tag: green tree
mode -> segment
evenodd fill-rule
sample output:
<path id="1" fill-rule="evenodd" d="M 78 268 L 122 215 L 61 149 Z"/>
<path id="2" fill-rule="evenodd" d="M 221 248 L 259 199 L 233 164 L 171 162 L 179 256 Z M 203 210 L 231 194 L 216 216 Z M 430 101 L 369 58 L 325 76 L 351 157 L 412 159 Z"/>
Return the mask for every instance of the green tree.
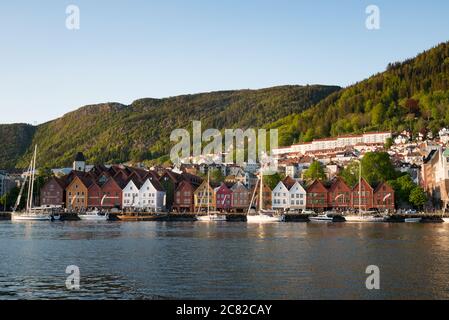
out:
<path id="1" fill-rule="evenodd" d="M 385 145 L 385 149 L 389 150 L 392 146 L 393 144 L 393 139 L 391 138 L 387 138 Z"/>
<path id="2" fill-rule="evenodd" d="M 383 181 L 388 181 L 396 178 L 397 174 L 395 170 L 394 166 L 391 161 L 389 154 L 385 152 L 367 152 L 361 160 L 362 164 L 362 175 L 367 181 L 370 185 L 375 185 Z"/>
<path id="3" fill-rule="evenodd" d="M 218 184 L 223 182 L 225 179 L 225 178 L 221 170 L 219 169 L 211 169 L 210 172 L 210 178 L 211 182 Z"/>
<path id="4" fill-rule="evenodd" d="M 416 208 L 422 209 L 421 208 L 427 203 L 428 199 L 428 198 L 425 192 L 421 187 L 417 186 L 411 191 L 409 198 L 409 202 Z"/>
<path id="5" fill-rule="evenodd" d="M 279 182 L 280 181 L 284 178 L 284 176 L 276 172 L 276 173 L 269 175 L 264 175 L 263 179 L 265 184 L 266 184 L 271 188 L 269 189 L 273 190 Z"/>
<path id="6" fill-rule="evenodd" d="M 359 179 L 359 166 L 360 166 L 359 162 L 355 161 L 351 161 L 340 173 L 340 176 L 345 182 L 348 186 L 352 187 L 356 185 Z"/>
<path id="7" fill-rule="evenodd" d="M 304 172 L 304 178 L 309 181 L 318 179 L 319 180 L 323 180 L 327 179 L 325 174 L 324 169 L 320 162 L 316 161 L 313 161 L 309 168 Z"/>

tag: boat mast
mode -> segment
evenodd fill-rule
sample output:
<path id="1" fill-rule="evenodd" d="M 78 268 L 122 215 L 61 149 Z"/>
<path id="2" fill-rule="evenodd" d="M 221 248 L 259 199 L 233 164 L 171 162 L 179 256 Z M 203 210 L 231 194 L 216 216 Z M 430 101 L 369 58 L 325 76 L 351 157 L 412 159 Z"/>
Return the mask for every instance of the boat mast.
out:
<path id="1" fill-rule="evenodd" d="M 210 173 L 209 168 L 208 168 L 207 189 L 207 212 L 208 216 L 210 215 L 209 211 L 210 203 L 209 204 L 210 198 L 209 199 L 210 195 Z"/>
<path id="2" fill-rule="evenodd" d="M 361 207 L 361 189 L 362 191 L 361 184 L 362 167 L 362 165 L 361 160 L 359 160 L 359 215 L 362 216 Z"/>
<path id="3" fill-rule="evenodd" d="M 261 175 L 260 180 L 260 187 L 259 204 L 259 211 L 262 211 L 263 209 L 263 164 L 261 164 L 261 168 L 260 175 Z"/>
<path id="4" fill-rule="evenodd" d="M 20 204 L 24 189 L 26 184 L 29 177 L 28 177 L 31 167 L 31 161 L 30 164 L 27 170 L 27 174 L 25 177 L 25 179 L 22 184 L 20 190 L 19 194 L 14 207 L 13 212 L 17 212 L 16 211 Z M 27 197 L 27 201 L 26 205 L 28 205 L 28 199 Z"/>
<path id="5" fill-rule="evenodd" d="M 36 144 L 34 154 L 33 167 L 32 176 L 31 187 L 30 204 L 30 208 L 34 207 L 33 206 L 33 200 L 34 186 L 35 176 L 36 166 L 37 150 L 37 146 Z"/>

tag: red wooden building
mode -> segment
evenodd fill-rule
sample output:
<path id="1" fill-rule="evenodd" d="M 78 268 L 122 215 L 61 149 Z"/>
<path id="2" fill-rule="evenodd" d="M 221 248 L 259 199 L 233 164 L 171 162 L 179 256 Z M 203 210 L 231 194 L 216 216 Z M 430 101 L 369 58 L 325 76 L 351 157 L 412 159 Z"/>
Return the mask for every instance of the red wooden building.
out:
<path id="1" fill-rule="evenodd" d="M 46 206 L 64 206 L 66 198 L 65 190 L 68 184 L 67 179 L 52 177 L 47 181 L 41 189 L 40 196 L 41 194 L 41 205 Z"/>
<path id="2" fill-rule="evenodd" d="M 232 200 L 233 193 L 231 189 L 224 183 L 222 183 L 219 187 L 215 188 L 214 193 L 215 193 L 216 201 L 216 209 L 219 211 L 230 211 L 232 204 L 233 198 Z"/>
<path id="3" fill-rule="evenodd" d="M 321 181 L 316 180 L 306 188 L 307 195 L 306 199 L 306 203 L 307 203 L 306 207 L 313 210 L 317 209 L 318 210 L 323 210 L 329 207 L 328 202 L 328 190 Z"/>
<path id="4" fill-rule="evenodd" d="M 374 207 L 380 210 L 386 210 L 393 211 L 395 207 L 395 195 L 394 190 L 388 183 L 384 182 L 383 182 L 378 185 L 374 191 Z"/>
<path id="5" fill-rule="evenodd" d="M 181 181 L 175 191 L 174 203 L 173 204 L 173 209 L 178 212 L 195 212 L 194 205 L 194 192 L 198 186 L 189 182 L 185 180 Z"/>
<path id="6" fill-rule="evenodd" d="M 359 184 L 358 182 L 353 188 L 352 191 L 352 201 L 351 199 L 352 207 L 355 209 L 369 210 L 374 208 L 374 204 L 373 199 L 374 190 L 366 180 L 362 178 L 360 183 L 361 187 L 360 189 Z M 360 200 L 360 205 L 359 202 L 359 198 Z"/>
<path id="7" fill-rule="evenodd" d="M 331 185 L 328 189 L 328 206 L 335 209 L 343 209 L 341 210 L 347 209 L 351 207 L 351 194 L 352 190 L 344 181 L 341 177 L 337 177 L 332 181 Z"/>
<path id="8" fill-rule="evenodd" d="M 89 186 L 88 191 L 88 207 L 91 208 L 100 208 L 101 204 L 102 192 L 102 190 L 98 183 L 94 182 Z"/>
<path id="9" fill-rule="evenodd" d="M 100 206 L 104 208 L 120 208 L 122 204 L 122 191 L 125 186 L 125 182 L 119 178 L 110 178 L 103 184 L 101 188 L 102 192 L 102 202 Z"/>

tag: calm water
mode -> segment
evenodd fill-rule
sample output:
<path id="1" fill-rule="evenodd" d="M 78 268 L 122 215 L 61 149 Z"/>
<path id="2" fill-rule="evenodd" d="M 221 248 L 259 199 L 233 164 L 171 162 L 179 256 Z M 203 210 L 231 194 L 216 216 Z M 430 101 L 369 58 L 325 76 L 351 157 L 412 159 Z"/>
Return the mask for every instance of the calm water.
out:
<path id="1" fill-rule="evenodd" d="M 0 299 L 105 299 L 163 299 L 167 298 L 220 299 L 387 299 L 395 298 L 404 299 L 449 299 L 449 224 L 349 224 L 291 223 L 260 225 L 240 223 L 148 222 L 131 223 L 109 222 L 93 222 L 15 223 L 3 220 L 0 224 Z M 370 291 L 365 288 L 365 270 L 368 265 L 378 265 L 381 271 L 381 289 Z M 67 265 L 78 265 L 81 273 L 81 287 L 79 291 L 68 291 L 65 286 Z"/>

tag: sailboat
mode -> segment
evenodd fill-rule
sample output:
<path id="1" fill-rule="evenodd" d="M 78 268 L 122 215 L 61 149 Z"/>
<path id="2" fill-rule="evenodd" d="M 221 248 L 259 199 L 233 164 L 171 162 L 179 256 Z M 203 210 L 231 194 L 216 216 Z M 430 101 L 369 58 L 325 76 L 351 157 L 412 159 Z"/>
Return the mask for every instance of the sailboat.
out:
<path id="1" fill-rule="evenodd" d="M 251 208 L 257 189 L 255 188 L 247 213 L 247 223 L 265 223 L 282 222 L 286 219 L 284 215 L 277 215 L 275 211 L 264 210 L 263 207 L 263 165 L 261 165 L 259 183 L 260 181 L 259 196 L 259 211 L 254 214 L 250 213 Z"/>
<path id="2" fill-rule="evenodd" d="M 34 184 L 36 168 L 37 146 L 35 146 L 34 154 L 31 160 L 30 166 L 28 168 L 26 177 L 23 183 L 18 197 L 15 206 L 11 215 L 11 219 L 14 221 L 50 221 L 54 219 L 53 215 L 47 213 L 41 208 L 33 208 L 33 200 Z M 24 212 L 16 212 L 18 206 L 19 206 L 24 189 L 27 180 L 29 180 L 26 207 Z"/>
<path id="3" fill-rule="evenodd" d="M 358 215 L 350 215 L 343 217 L 345 218 L 347 222 L 384 222 L 385 218 L 381 216 L 376 214 L 376 212 L 372 211 L 362 211 L 361 195 L 362 191 L 361 189 L 362 187 L 362 165 L 360 161 L 359 163 L 359 188 Z"/>
<path id="4" fill-rule="evenodd" d="M 220 215 L 215 213 L 211 214 L 210 209 L 210 194 L 209 190 L 210 184 L 210 173 L 208 169 L 208 176 L 207 180 L 208 184 L 207 197 L 207 215 L 205 216 L 201 216 L 199 215 L 196 217 L 197 221 L 209 222 L 212 221 L 226 221 L 226 216 L 224 215 Z M 198 212 L 201 208 L 201 203 L 199 208 Z"/>

